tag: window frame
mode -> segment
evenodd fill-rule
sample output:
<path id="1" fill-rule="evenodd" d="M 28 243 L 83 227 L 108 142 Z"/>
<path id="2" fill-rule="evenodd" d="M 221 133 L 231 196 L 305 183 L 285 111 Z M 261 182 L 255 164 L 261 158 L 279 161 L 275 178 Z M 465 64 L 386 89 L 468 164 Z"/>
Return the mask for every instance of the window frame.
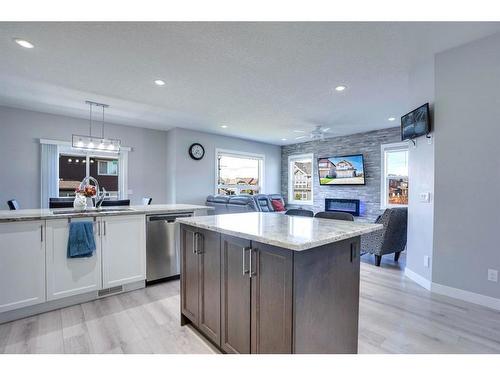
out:
<path id="1" fill-rule="evenodd" d="M 383 144 L 381 146 L 381 173 L 380 196 L 380 205 L 381 209 L 391 208 L 398 207 L 407 207 L 410 205 L 398 204 L 392 204 L 388 203 L 388 179 L 386 175 L 387 167 L 387 162 L 386 153 L 393 151 L 407 151 L 408 167 L 408 176 L 394 176 L 395 178 L 400 177 L 407 177 L 408 181 L 408 191 L 410 188 L 409 165 L 410 154 L 409 151 L 408 142 L 395 142 L 397 143 Z"/>
<path id="2" fill-rule="evenodd" d="M 236 194 L 240 194 L 241 190 L 253 189 L 257 186 L 259 187 L 259 194 L 265 194 L 265 175 L 264 171 L 265 167 L 265 155 L 261 154 L 238 151 L 220 148 L 216 148 L 215 153 L 215 182 L 214 193 L 219 195 L 219 188 L 224 187 L 234 189 L 236 189 Z M 223 155 L 243 158 L 252 159 L 257 159 L 259 162 L 259 175 L 258 177 L 259 181 L 258 185 L 237 185 L 239 184 L 231 185 L 219 185 L 219 165 L 218 161 L 221 154 Z"/>
<path id="3" fill-rule="evenodd" d="M 314 153 L 307 153 L 305 154 L 297 154 L 288 156 L 288 182 L 287 180 L 288 188 L 288 204 L 313 206 L 314 202 L 314 157 Z M 311 200 L 295 200 L 293 193 L 293 173 L 292 162 L 303 159 L 311 159 Z"/>
<path id="4" fill-rule="evenodd" d="M 83 150 L 76 148 L 74 148 L 69 144 L 61 142 L 58 145 L 58 158 L 62 155 L 79 155 L 86 159 L 86 176 L 90 176 L 90 158 L 101 158 L 106 159 L 111 157 L 118 160 L 117 175 L 106 175 L 109 176 L 118 176 L 118 186 L 117 199 L 128 199 L 128 151 L 132 149 L 127 147 L 117 152 L 110 152 L 95 150 Z M 98 173 L 98 166 L 97 168 L 97 176 L 93 176 L 99 180 L 98 176 L 105 176 Z M 58 179 L 59 177 L 59 170 L 58 172 Z M 59 195 L 59 188 L 58 190 L 58 197 Z"/>

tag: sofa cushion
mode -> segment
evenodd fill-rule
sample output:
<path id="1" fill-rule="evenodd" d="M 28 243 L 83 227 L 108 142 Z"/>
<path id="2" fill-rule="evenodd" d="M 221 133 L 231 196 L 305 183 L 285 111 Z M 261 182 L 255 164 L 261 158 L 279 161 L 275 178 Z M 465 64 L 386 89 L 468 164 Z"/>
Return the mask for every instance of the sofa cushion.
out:
<path id="1" fill-rule="evenodd" d="M 232 196 L 229 200 L 227 206 L 229 213 L 250 212 L 258 211 L 255 204 L 254 199 L 250 196 L 245 196 L 239 195 L 241 196 Z"/>
<path id="2" fill-rule="evenodd" d="M 253 199 L 249 196 L 243 196 L 239 195 L 241 196 L 231 196 L 228 201 L 229 204 L 245 205 L 252 204 L 253 206 Z"/>
<path id="3" fill-rule="evenodd" d="M 273 199 L 272 198 L 271 203 L 273 207 L 274 211 L 279 212 L 285 211 L 286 210 L 281 199 Z"/>
<path id="4" fill-rule="evenodd" d="M 269 199 L 267 195 L 263 194 L 258 194 L 254 196 L 254 199 L 259 211 L 264 212 L 273 212 L 274 210 Z"/>
<path id="5" fill-rule="evenodd" d="M 207 202 L 220 203 L 226 203 L 229 201 L 230 197 L 225 195 L 209 195 L 206 200 Z"/>

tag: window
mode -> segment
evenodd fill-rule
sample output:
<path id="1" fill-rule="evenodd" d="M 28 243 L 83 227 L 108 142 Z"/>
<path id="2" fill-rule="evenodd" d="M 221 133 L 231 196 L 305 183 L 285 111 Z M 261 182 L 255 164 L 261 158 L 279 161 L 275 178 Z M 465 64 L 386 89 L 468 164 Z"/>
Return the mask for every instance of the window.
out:
<path id="1" fill-rule="evenodd" d="M 59 153 L 59 168 L 58 189 L 59 197 L 75 197 L 75 190 L 86 176 L 93 176 L 98 180 L 100 187 L 106 189 L 106 196 L 112 198 L 116 198 L 120 197 L 119 191 L 118 156 L 102 156 L 97 153 L 71 149 L 70 147 L 66 147 L 60 146 L 61 150 Z"/>
<path id="2" fill-rule="evenodd" d="M 112 160 L 98 160 L 98 175 L 107 176 L 118 176 L 118 162 L 117 158 Z"/>
<path id="3" fill-rule="evenodd" d="M 65 154 L 59 153 L 59 184 L 58 189 L 59 193 L 59 197 L 75 197 L 75 191 L 78 187 L 80 183 L 87 174 L 87 159 L 85 155 L 77 154 Z"/>
<path id="4" fill-rule="evenodd" d="M 406 143 L 398 143 L 396 144 L 392 144 L 382 145 L 382 170 L 381 193 L 381 204 L 382 208 L 398 206 L 408 206 L 408 191 L 409 187 L 408 174 L 408 148 Z"/>
<path id="5" fill-rule="evenodd" d="M 313 185 L 312 181 L 313 173 L 313 154 L 305 154 L 303 155 L 295 155 L 289 156 L 288 163 L 289 168 L 288 169 L 289 176 L 288 181 L 288 202 L 294 204 L 302 204 L 313 205 Z"/>
<path id="6" fill-rule="evenodd" d="M 71 197 L 75 195 L 75 190 L 86 176 L 91 176 L 97 179 L 100 186 L 106 190 L 106 196 L 112 198 L 127 199 L 129 195 L 128 184 L 128 154 L 132 148 L 121 145 L 120 152 L 92 151 L 73 148 L 70 142 L 46 139 L 41 138 L 40 143 L 40 168 L 41 177 L 40 182 L 41 208 L 48 208 L 50 197 Z M 98 161 L 105 161 L 107 175 L 98 175 Z"/>
<path id="7" fill-rule="evenodd" d="M 263 172 L 264 156 L 255 154 L 243 153 L 234 151 L 220 150 L 216 150 L 216 168 L 217 172 L 216 181 L 216 193 L 224 195 L 251 194 L 252 195 L 262 193 L 263 179 Z"/>

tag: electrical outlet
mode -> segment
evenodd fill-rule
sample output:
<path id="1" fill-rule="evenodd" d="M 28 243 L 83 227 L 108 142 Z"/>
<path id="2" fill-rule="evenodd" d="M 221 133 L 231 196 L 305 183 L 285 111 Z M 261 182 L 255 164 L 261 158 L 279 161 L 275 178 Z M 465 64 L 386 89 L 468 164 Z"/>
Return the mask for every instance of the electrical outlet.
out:
<path id="1" fill-rule="evenodd" d="M 429 268 L 430 266 L 430 257 L 426 255 L 424 257 L 424 267 Z"/>
<path id="2" fill-rule="evenodd" d="M 498 270 L 494 269 L 488 269 L 488 281 L 494 282 L 498 282 Z"/>

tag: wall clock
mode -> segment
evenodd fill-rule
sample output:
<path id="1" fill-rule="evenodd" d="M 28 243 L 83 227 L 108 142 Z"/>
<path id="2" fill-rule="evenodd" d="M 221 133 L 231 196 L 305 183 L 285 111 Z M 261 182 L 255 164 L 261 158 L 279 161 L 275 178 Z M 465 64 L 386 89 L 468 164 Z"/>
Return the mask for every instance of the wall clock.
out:
<path id="1" fill-rule="evenodd" d="M 189 154 L 192 159 L 196 160 L 200 160 L 204 157 L 205 151 L 202 145 L 198 143 L 193 143 L 189 148 Z"/>

